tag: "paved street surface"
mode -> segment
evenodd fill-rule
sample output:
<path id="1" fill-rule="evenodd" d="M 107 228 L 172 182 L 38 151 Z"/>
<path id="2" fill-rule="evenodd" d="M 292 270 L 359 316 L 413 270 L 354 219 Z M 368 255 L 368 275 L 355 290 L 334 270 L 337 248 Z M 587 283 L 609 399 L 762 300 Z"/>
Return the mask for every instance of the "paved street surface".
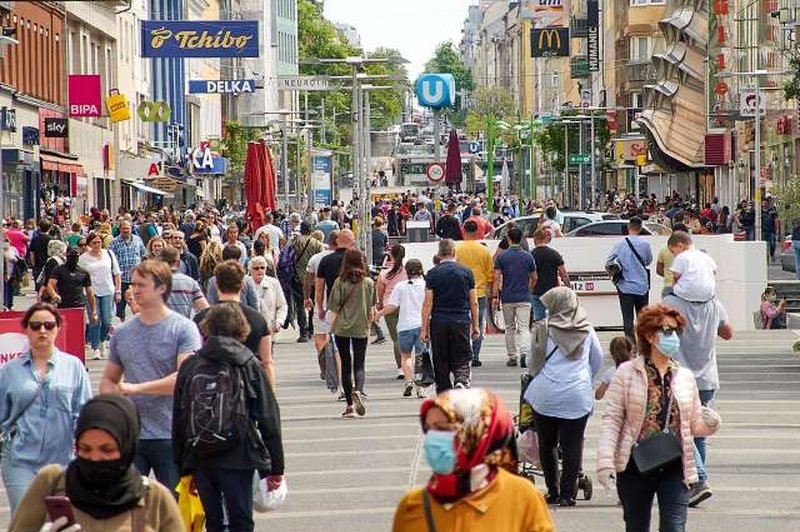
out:
<path id="1" fill-rule="evenodd" d="M 401 398 L 401 382 L 394 380 L 393 362 L 388 345 L 369 348 L 367 368 L 367 415 L 364 419 L 340 420 L 343 405 L 332 399 L 319 381 L 310 344 L 295 344 L 292 337 L 279 340 L 277 352 L 279 388 L 290 495 L 284 508 L 270 515 L 257 515 L 257 530 L 273 532 L 318 531 L 376 532 L 390 529 L 395 505 L 408 487 L 424 483 L 429 472 L 419 451 L 418 400 Z M 710 442 L 710 474 L 715 496 L 700 509 L 690 510 L 690 531 L 743 531 L 796 532 L 800 527 L 800 395 L 800 358 L 789 349 L 796 335 L 792 331 L 744 333 L 722 346 L 720 360 L 723 389 L 716 404 L 724 419 L 723 431 Z M 621 509 L 614 504 L 616 500 L 597 485 L 594 498 L 572 509 L 554 510 L 559 531 L 617 532 L 623 528 Z M 519 390 L 518 369 L 505 368 L 501 337 L 492 337 L 485 342 L 485 365 L 474 372 L 474 384 L 498 391 L 514 411 L 517 407 Z M 594 477 L 594 461 L 600 416 L 591 417 L 586 436 L 585 470 Z M 93 383 L 97 387 L 103 362 L 88 362 Z M 9 522 L 5 494 L 0 495 L 0 527 Z M 615 334 L 600 333 L 605 344 Z"/>

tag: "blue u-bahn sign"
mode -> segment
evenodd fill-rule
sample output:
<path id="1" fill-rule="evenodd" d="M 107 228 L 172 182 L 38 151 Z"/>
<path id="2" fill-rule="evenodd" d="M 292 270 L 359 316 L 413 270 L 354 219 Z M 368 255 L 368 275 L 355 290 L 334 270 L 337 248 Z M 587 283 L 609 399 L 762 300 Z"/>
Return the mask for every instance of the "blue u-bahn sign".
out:
<path id="1" fill-rule="evenodd" d="M 456 90 L 455 79 L 452 74 L 446 74 L 431 73 L 424 74 L 417 80 L 415 90 L 418 101 L 421 106 L 437 109 L 448 107 L 453 107 L 455 103 Z"/>

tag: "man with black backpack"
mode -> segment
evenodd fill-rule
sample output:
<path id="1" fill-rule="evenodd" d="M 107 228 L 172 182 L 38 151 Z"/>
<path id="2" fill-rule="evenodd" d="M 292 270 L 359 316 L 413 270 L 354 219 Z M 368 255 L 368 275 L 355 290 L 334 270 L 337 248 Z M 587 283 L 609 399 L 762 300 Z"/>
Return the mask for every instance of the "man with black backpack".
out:
<path id="1" fill-rule="evenodd" d="M 310 236 L 312 231 L 312 225 L 305 221 L 300 224 L 300 233 L 292 239 L 291 246 L 294 251 L 295 260 L 292 280 L 293 284 L 292 291 L 293 306 L 296 312 L 299 334 L 298 342 L 303 343 L 308 342 L 312 336 L 311 315 L 304 307 L 303 282 L 310 258 L 323 250 L 323 246 L 320 241 Z"/>
<path id="2" fill-rule="evenodd" d="M 192 474 L 206 515 L 207 531 L 225 530 L 224 521 L 227 516 L 227 530 L 239 532 L 254 531 L 253 510 L 253 478 L 256 471 L 269 490 L 277 489 L 283 481 L 284 464 L 279 407 L 261 365 L 250 350 L 243 343 L 250 333 L 250 326 L 238 301 L 227 301 L 216 305 L 207 312 L 200 325 L 206 340 L 205 345 L 180 368 L 175 387 L 173 425 L 174 456 L 183 474 Z"/>

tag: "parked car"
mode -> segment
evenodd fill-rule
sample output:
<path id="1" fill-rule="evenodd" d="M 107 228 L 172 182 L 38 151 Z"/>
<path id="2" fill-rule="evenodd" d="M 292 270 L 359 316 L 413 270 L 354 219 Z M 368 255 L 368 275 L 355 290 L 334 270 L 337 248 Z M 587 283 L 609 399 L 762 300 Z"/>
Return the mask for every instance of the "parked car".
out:
<path id="1" fill-rule="evenodd" d="M 794 251 L 792 247 L 792 243 L 791 234 L 784 238 L 780 255 L 780 259 L 782 270 L 788 272 L 796 273 L 796 268 Z"/>
<path id="2" fill-rule="evenodd" d="M 567 237 L 609 236 L 623 236 L 628 234 L 628 220 L 606 220 L 590 223 L 577 228 L 565 235 Z M 644 221 L 641 235 L 669 236 L 672 232 L 668 227 L 657 223 Z"/>
<path id="3" fill-rule="evenodd" d="M 564 212 L 560 213 L 562 218 L 561 228 L 563 233 L 565 234 L 587 224 L 608 219 L 607 217 L 619 217 L 616 215 L 607 213 L 587 212 L 576 211 L 572 212 Z M 523 235 L 528 238 L 532 238 L 534 233 L 538 226 L 541 215 L 541 211 L 534 214 L 517 218 L 503 224 L 494 230 L 494 238 L 499 239 L 506 235 L 509 224 L 512 222 L 523 231 Z"/>

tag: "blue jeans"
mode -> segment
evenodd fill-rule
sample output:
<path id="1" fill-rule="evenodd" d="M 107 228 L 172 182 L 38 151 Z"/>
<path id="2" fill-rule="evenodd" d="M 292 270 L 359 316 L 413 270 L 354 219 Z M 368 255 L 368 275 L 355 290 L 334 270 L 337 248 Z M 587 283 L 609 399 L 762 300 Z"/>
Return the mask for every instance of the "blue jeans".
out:
<path id="1" fill-rule="evenodd" d="M 792 246 L 794 254 L 796 271 L 796 279 L 800 281 L 800 241 L 792 241 Z"/>
<path id="2" fill-rule="evenodd" d="M 9 461 L 4 461 L 2 465 L 2 476 L 9 501 L 11 513 L 13 513 L 25 494 L 36 475 L 37 471 L 27 467 L 15 465 Z"/>
<path id="3" fill-rule="evenodd" d="M 696 468 L 698 473 L 699 481 L 703 481 L 707 480 L 707 472 L 705 467 L 706 461 L 706 438 L 702 437 L 696 437 L 694 440 L 695 458 Z M 714 398 L 715 390 L 700 390 L 699 395 L 702 405 L 706 405 Z"/>
<path id="4" fill-rule="evenodd" d="M 479 327 L 480 335 L 477 339 L 473 340 L 471 345 L 472 349 L 472 360 L 479 360 L 480 353 L 484 336 L 486 320 L 486 314 L 488 307 L 488 299 L 485 295 L 484 297 L 478 297 Z"/>
<path id="5" fill-rule="evenodd" d="M 202 504 L 206 514 L 206 532 L 253 532 L 254 528 L 253 511 L 253 479 L 255 470 L 240 470 L 199 467 L 194 474 L 194 478 Z M 228 526 L 224 523 L 226 515 Z"/>
<path id="6" fill-rule="evenodd" d="M 541 302 L 541 296 L 532 295 L 531 297 L 533 316 L 533 321 L 539 321 L 545 319 L 547 313 L 546 308 Z"/>
<path id="7" fill-rule="evenodd" d="M 88 339 L 92 349 L 97 349 L 102 341 L 107 340 L 110 326 L 113 315 L 114 295 L 106 296 L 95 296 L 98 318 L 97 322 L 88 324 Z"/>
<path id="8" fill-rule="evenodd" d="M 173 452 L 172 441 L 169 439 L 156 439 L 144 440 L 140 439 L 137 453 L 134 459 L 134 464 L 139 473 L 148 477 L 152 469 L 157 480 L 171 491 L 176 497 L 175 489 L 180 481 L 180 475 Z"/>
<path id="9" fill-rule="evenodd" d="M 625 471 L 617 475 L 617 487 L 618 495 L 623 507 L 626 532 L 649 532 L 653 499 L 657 495 L 659 508 L 660 532 L 686 532 L 689 491 L 683 482 L 683 471 L 680 465 L 674 466 L 663 472 L 658 472 L 645 476 L 639 472 L 632 458 Z"/>

